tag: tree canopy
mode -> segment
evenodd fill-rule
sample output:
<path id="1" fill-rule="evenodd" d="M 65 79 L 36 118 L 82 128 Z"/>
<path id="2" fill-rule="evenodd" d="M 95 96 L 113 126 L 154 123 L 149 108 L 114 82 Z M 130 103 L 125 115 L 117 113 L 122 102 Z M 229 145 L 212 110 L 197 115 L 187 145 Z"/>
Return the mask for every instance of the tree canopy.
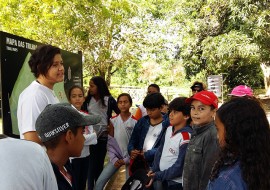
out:
<path id="1" fill-rule="evenodd" d="M 73 52 L 82 51 L 84 60 L 84 77 L 99 75 L 105 77 L 108 83 L 114 82 L 127 85 L 144 85 L 150 82 L 170 86 L 189 84 L 190 80 L 199 79 L 204 81 L 208 75 L 222 74 L 229 88 L 239 84 L 246 84 L 255 87 L 261 87 L 264 83 L 266 88 L 270 90 L 270 69 L 269 65 L 270 33 L 270 2 L 266 0 L 222 0 L 218 1 L 188 0 L 89 0 L 82 0 L 67 1 L 61 0 L 38 0 L 34 1 L 26 0 L 21 1 L 9 0 L 0 0 L 1 9 L 0 14 L 1 30 L 45 43 L 49 43 Z"/>

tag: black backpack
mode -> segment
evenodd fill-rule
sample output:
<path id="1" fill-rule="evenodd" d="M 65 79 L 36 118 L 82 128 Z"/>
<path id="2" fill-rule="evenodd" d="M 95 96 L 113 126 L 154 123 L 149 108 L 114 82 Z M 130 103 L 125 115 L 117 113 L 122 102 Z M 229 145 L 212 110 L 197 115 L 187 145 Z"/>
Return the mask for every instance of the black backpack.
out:
<path id="1" fill-rule="evenodd" d="M 133 174 L 133 175 L 128 178 L 128 179 L 122 187 L 121 190 L 142 190 L 144 189 L 146 184 L 149 183 L 150 178 L 147 175 L 147 173 L 148 171 L 144 169 L 137 169 Z"/>

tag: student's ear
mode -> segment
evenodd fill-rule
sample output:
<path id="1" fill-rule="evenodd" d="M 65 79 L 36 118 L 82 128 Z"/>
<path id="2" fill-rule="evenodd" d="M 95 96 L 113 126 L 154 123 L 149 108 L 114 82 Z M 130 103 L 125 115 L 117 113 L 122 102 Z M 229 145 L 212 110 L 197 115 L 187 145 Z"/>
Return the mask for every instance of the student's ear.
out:
<path id="1" fill-rule="evenodd" d="M 187 115 L 184 115 L 184 119 L 187 120 L 191 117 Z"/>
<path id="2" fill-rule="evenodd" d="M 217 108 L 213 109 L 212 119 L 213 117 L 215 119 Z"/>
<path id="3" fill-rule="evenodd" d="M 71 130 L 69 130 L 66 132 L 65 139 L 69 144 L 73 141 L 74 137 L 74 135 Z"/>

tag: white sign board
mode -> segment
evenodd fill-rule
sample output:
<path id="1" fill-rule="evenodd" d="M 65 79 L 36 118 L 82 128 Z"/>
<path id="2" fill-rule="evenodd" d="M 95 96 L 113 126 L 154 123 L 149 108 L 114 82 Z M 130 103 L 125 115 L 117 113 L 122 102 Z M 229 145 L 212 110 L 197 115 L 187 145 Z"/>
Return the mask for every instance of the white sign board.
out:
<path id="1" fill-rule="evenodd" d="M 208 91 L 210 91 L 214 93 L 217 97 L 221 97 L 222 95 L 222 84 L 223 80 L 222 75 L 210 75 L 211 76 L 208 76 L 207 80 L 208 86 L 207 84 L 208 88 Z"/>

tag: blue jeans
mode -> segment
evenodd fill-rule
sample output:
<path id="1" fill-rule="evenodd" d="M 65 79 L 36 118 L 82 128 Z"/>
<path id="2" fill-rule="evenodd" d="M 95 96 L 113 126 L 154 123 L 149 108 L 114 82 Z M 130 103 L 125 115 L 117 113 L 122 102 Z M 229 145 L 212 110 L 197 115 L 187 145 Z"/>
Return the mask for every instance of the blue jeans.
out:
<path id="1" fill-rule="evenodd" d="M 103 190 L 103 189 L 112 176 L 117 172 L 119 168 L 117 168 L 110 162 L 108 162 L 108 163 L 104 168 L 97 181 L 96 182 L 96 186 L 95 184 L 94 190 Z M 126 180 L 129 177 L 128 172 L 128 165 L 126 165 Z"/>

